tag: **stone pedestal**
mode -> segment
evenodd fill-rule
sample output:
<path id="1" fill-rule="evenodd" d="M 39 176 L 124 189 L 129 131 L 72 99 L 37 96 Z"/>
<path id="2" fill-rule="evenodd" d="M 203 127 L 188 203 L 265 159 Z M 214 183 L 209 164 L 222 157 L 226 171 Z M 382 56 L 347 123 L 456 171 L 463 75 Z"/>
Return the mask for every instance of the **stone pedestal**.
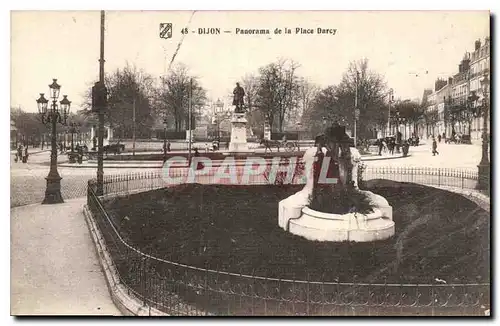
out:
<path id="1" fill-rule="evenodd" d="M 233 113 L 231 120 L 231 126 L 232 124 L 231 133 L 231 137 L 229 147 L 229 152 L 248 152 L 249 150 L 247 140 L 247 132 L 246 130 L 247 120 L 245 117 L 245 113 Z"/>

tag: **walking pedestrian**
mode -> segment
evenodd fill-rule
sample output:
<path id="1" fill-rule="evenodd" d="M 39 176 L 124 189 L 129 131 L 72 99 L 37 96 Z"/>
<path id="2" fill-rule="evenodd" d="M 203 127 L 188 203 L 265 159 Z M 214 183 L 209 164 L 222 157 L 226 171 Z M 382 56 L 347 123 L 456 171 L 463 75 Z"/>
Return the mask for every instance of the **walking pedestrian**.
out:
<path id="1" fill-rule="evenodd" d="M 18 144 L 20 145 L 18 146 L 16 156 L 17 154 L 17 159 L 20 161 L 22 161 L 23 149 L 23 148 L 22 144 Z"/>
<path id="2" fill-rule="evenodd" d="M 433 137 L 432 148 L 432 153 L 434 157 L 437 153 L 439 156 L 439 152 L 437 150 L 437 143 L 435 137 Z"/>
<path id="3" fill-rule="evenodd" d="M 379 151 L 378 155 L 380 156 L 382 155 L 382 151 L 384 147 L 383 139 L 381 138 L 377 140 L 378 144 Z"/>
<path id="4" fill-rule="evenodd" d="M 24 148 L 24 152 L 23 154 L 22 161 L 23 163 L 27 163 L 29 153 L 28 155 L 28 148 L 27 144 Z"/>
<path id="5" fill-rule="evenodd" d="M 441 134 L 438 134 L 438 141 L 440 144 L 442 137 L 441 139 Z"/>

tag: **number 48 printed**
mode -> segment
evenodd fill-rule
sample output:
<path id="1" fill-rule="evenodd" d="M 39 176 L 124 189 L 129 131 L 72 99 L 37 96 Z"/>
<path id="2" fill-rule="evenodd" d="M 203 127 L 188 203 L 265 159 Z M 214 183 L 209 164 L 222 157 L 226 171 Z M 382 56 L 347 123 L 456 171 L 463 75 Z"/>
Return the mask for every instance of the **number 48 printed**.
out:
<path id="1" fill-rule="evenodd" d="M 188 34 L 188 28 L 183 28 L 181 32 L 183 34 Z"/>

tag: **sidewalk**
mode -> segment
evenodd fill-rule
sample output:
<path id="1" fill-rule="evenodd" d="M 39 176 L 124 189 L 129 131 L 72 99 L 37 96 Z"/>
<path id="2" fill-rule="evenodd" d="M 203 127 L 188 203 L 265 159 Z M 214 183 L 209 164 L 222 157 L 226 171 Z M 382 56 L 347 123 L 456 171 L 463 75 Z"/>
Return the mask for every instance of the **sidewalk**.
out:
<path id="1" fill-rule="evenodd" d="M 64 204 L 48 205 L 35 204 L 11 209 L 11 315 L 120 315 L 110 297 L 105 279 L 98 260 L 95 247 L 91 239 L 83 214 L 82 209 L 86 198 L 67 200 Z"/>

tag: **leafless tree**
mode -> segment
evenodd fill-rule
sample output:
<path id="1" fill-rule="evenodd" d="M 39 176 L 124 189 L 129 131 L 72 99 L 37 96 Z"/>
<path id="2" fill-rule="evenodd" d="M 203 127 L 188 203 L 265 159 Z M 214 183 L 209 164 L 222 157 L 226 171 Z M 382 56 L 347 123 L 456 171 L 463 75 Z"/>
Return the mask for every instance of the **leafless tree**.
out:
<path id="1" fill-rule="evenodd" d="M 192 116 L 194 121 L 194 113 L 200 110 L 205 106 L 206 98 L 206 91 L 200 84 L 198 80 L 195 76 L 191 76 L 188 67 L 182 64 L 179 64 L 173 68 L 169 74 L 162 79 L 161 84 L 156 91 L 155 97 L 155 101 L 157 109 L 157 113 L 167 119 L 174 121 L 174 127 L 176 131 L 181 131 L 183 127 L 187 127 L 188 121 L 188 113 L 190 90 L 190 81 L 192 78 Z"/>
<path id="2" fill-rule="evenodd" d="M 150 137 L 150 130 L 153 123 L 152 95 L 154 94 L 154 80 L 152 76 L 135 66 L 127 63 L 125 67 L 114 71 L 105 75 L 105 82 L 108 93 L 108 108 L 105 112 L 105 122 L 110 123 L 116 131 L 118 135 L 122 138 L 130 135 L 134 124 L 134 110 L 135 112 L 135 125 L 138 136 Z M 90 85 L 83 95 L 83 102 L 81 106 L 84 110 L 79 113 L 86 116 L 88 123 L 97 124 L 97 117 L 95 113 L 91 111 L 92 96 L 91 89 L 93 85 Z"/>
<path id="3" fill-rule="evenodd" d="M 322 89 L 302 76 L 299 80 L 298 96 L 299 100 L 299 104 L 295 113 L 297 118 L 297 122 L 303 119 L 300 119 L 310 111 L 312 107 L 313 101 L 318 94 Z"/>
<path id="4" fill-rule="evenodd" d="M 248 74 L 243 77 L 241 84 L 245 91 L 245 98 L 244 102 L 247 109 L 247 115 L 249 126 L 255 133 L 259 134 L 263 133 L 265 118 L 263 112 L 260 107 L 257 106 L 258 99 L 257 99 L 259 88 L 259 79 L 256 75 L 252 74 Z"/>
<path id="5" fill-rule="evenodd" d="M 299 81 L 296 71 L 299 66 L 295 61 L 280 58 L 277 62 L 269 64 L 259 69 L 259 87 L 257 93 L 257 99 L 256 104 L 262 111 L 265 117 L 269 122 L 271 126 L 276 126 L 279 131 L 283 132 L 284 123 L 287 113 L 295 107 L 298 103 Z"/>
<path id="6" fill-rule="evenodd" d="M 354 121 L 354 113 L 356 93 L 357 88 L 357 106 L 360 112 L 357 126 L 359 138 L 370 137 L 373 129 L 379 128 L 386 120 L 387 112 L 384 108 L 385 104 L 387 89 L 386 83 L 382 75 L 369 69 L 367 58 L 362 60 L 351 62 L 343 76 L 338 88 L 338 96 L 345 106 L 350 109 L 350 113 L 346 118 L 351 121 Z"/>

